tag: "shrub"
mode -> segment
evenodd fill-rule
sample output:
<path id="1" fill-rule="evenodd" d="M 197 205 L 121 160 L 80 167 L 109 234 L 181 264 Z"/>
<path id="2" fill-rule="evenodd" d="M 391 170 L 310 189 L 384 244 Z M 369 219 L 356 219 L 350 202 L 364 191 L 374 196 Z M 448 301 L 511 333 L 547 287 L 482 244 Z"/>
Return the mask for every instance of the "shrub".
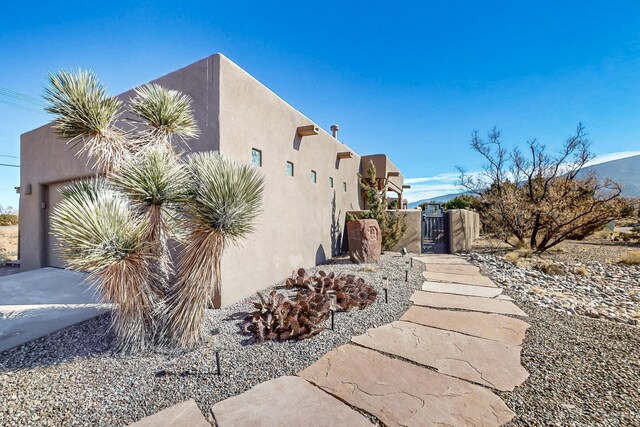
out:
<path id="1" fill-rule="evenodd" d="M 345 311 L 356 307 L 361 309 L 366 307 L 375 302 L 377 295 L 377 291 L 372 286 L 365 283 L 364 279 L 358 278 L 351 274 L 336 274 L 332 272 L 328 274 L 323 271 L 319 271 L 316 275 L 310 276 L 306 275 L 306 271 L 301 268 L 290 278 L 286 282 L 286 287 L 297 287 L 303 289 L 299 292 L 304 293 L 310 292 L 325 295 L 330 291 L 335 292 L 337 308 L 342 311 Z"/>
<path id="2" fill-rule="evenodd" d="M 551 263 L 540 263 L 536 265 L 536 269 L 537 269 L 548 275 L 562 275 L 566 274 L 566 273 L 563 267 L 559 265 Z"/>
<path id="3" fill-rule="evenodd" d="M 575 266 L 573 270 L 573 273 L 576 275 L 586 275 L 588 271 L 586 267 L 581 265 L 582 266 Z"/>
<path id="4" fill-rule="evenodd" d="M 266 298 L 258 292 L 259 301 L 253 303 L 256 310 L 245 318 L 245 322 L 243 326 L 243 332 L 252 334 L 261 341 L 268 340 L 285 340 L 291 338 L 303 339 L 312 337 L 324 329 L 319 325 L 327 320 L 330 314 L 330 302 L 326 296 L 313 292 L 298 292 L 294 301 L 288 299 L 285 295 L 274 290 Z"/>
<path id="5" fill-rule="evenodd" d="M 18 215 L 12 214 L 0 214 L 0 226 L 5 226 L 18 225 L 19 221 Z"/>
<path id="6" fill-rule="evenodd" d="M 620 263 L 630 265 L 640 265 L 640 250 L 633 250 L 625 253 L 621 258 Z"/>

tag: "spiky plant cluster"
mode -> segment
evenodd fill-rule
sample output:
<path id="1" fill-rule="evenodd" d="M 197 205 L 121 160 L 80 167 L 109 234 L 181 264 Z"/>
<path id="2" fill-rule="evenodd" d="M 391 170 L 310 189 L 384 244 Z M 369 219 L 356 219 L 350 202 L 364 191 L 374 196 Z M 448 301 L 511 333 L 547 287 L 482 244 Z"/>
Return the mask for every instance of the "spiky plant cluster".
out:
<path id="1" fill-rule="evenodd" d="M 285 282 L 287 287 L 295 287 L 300 288 L 302 293 L 316 293 L 321 295 L 325 295 L 329 292 L 335 293 L 337 309 L 342 311 L 346 311 L 355 308 L 362 309 L 374 303 L 377 296 L 377 292 L 374 287 L 368 284 L 361 278 L 357 278 L 351 274 L 335 274 L 333 271 L 328 274 L 323 271 L 319 271 L 316 275 L 307 275 L 305 269 L 301 268 Z"/>
<path id="2" fill-rule="evenodd" d="M 69 268 L 90 272 L 90 281 L 97 287 L 105 300 L 113 304 L 112 323 L 117 338 L 116 349 L 129 352 L 143 351 L 161 343 L 189 349 L 201 339 L 205 309 L 211 305 L 220 306 L 220 264 L 225 245 L 237 243 L 254 229 L 254 222 L 261 205 L 263 179 L 252 166 L 236 164 L 211 153 L 200 153 L 185 157 L 173 147 L 173 138 L 183 141 L 199 135 L 189 96 L 154 84 L 137 88 L 135 97 L 128 103 L 132 126 L 122 126 L 122 102 L 107 95 L 106 90 L 91 72 L 79 71 L 51 74 L 44 98 L 49 102 L 46 110 L 56 115 L 53 126 L 58 135 L 77 148 L 78 155 L 86 155 L 98 172 L 96 179 L 77 181 L 63 190 L 63 200 L 52 213 L 52 231 L 58 238 L 60 255 Z M 172 259 L 170 240 L 181 243 L 176 268 Z"/>
<path id="3" fill-rule="evenodd" d="M 221 255 L 226 245 L 238 243 L 240 239 L 253 231 L 255 224 L 255 216 L 260 212 L 263 188 L 263 178 L 254 167 L 235 163 L 213 153 L 194 153 L 188 157 L 186 165 L 189 186 L 185 222 L 190 232 L 190 236 L 184 247 L 175 288 L 171 296 L 168 315 L 170 334 L 180 348 L 191 347 L 201 339 L 202 331 L 197 325 L 202 325 L 202 317 L 205 307 L 212 305 L 217 308 L 221 306 Z M 205 298 L 213 295 L 212 299 Z"/>
<path id="4" fill-rule="evenodd" d="M 304 339 L 315 335 L 323 330 L 322 324 L 327 320 L 330 314 L 330 302 L 325 296 L 311 292 L 298 293 L 293 301 L 284 295 L 274 290 L 266 298 L 258 292 L 259 301 L 253 303 L 256 310 L 247 317 L 243 326 L 243 332 L 252 334 L 260 341 L 269 340 Z"/>

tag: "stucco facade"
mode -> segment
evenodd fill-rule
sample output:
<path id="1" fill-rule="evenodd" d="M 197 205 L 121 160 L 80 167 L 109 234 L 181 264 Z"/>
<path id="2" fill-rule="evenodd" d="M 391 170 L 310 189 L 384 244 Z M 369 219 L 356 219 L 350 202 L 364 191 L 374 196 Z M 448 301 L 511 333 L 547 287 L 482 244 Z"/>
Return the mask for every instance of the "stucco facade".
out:
<path id="1" fill-rule="evenodd" d="M 216 54 L 153 81 L 168 88 L 178 90 L 191 96 L 201 135 L 197 140 L 189 141 L 189 151 L 218 150 L 222 155 L 240 162 L 251 162 L 253 150 L 260 150 L 262 162 L 260 169 L 265 177 L 264 209 L 257 219 L 257 230 L 247 238 L 241 247 L 230 247 L 225 253 L 222 264 L 222 306 L 228 305 L 284 278 L 298 267 L 315 265 L 336 254 L 341 246 L 346 212 L 361 209 L 358 175 L 361 169 L 361 157 L 299 112 L 223 55 Z M 58 196 L 57 190 L 70 180 L 93 175 L 85 159 L 79 158 L 58 139 L 48 125 L 23 134 L 21 138 L 20 254 L 23 271 L 49 266 L 61 266 L 55 255 L 53 238 L 48 233 L 48 215 Z M 308 124 L 318 128 L 315 135 L 301 136 L 297 129 Z M 289 176 L 285 167 L 287 162 L 293 163 L 293 176 Z M 129 91 L 119 96 L 126 101 L 133 93 Z M 315 182 L 310 178 L 315 171 Z"/>

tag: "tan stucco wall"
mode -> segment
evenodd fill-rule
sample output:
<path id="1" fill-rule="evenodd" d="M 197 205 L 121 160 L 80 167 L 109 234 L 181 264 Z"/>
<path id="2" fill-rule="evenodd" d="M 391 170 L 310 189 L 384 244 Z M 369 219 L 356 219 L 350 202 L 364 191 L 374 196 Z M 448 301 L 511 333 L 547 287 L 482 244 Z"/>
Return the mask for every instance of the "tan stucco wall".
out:
<path id="1" fill-rule="evenodd" d="M 224 56 L 217 54 L 153 81 L 166 87 L 182 91 L 192 97 L 194 110 L 201 132 L 200 139 L 189 141 L 189 151 L 218 150 L 226 157 L 243 162 L 251 162 L 251 148 L 261 149 L 263 155 L 262 171 L 266 181 L 264 210 L 258 217 L 258 228 L 240 247 L 230 247 L 224 255 L 222 270 L 223 283 L 222 304 L 227 305 L 285 278 L 296 268 L 312 266 L 329 258 L 340 248 L 346 211 L 360 208 L 358 181 L 360 158 L 355 152 L 353 158 L 338 160 L 337 153 L 352 150 L 321 129 L 319 135 L 300 137 L 296 135 L 297 127 L 313 123 Z M 39 206 L 46 198 L 46 184 L 90 176 L 95 172 L 86 165 L 86 159 L 79 159 L 54 134 L 48 125 L 23 134 L 21 140 L 22 159 L 21 187 L 32 184 L 32 195 L 21 194 L 21 254 L 23 271 L 47 266 L 44 224 L 48 214 Z M 295 164 L 295 177 L 288 177 L 285 172 L 286 160 Z M 310 170 L 317 172 L 317 183 L 311 183 Z M 130 90 L 119 96 L 126 100 L 133 94 Z M 329 188 L 329 176 L 334 178 L 334 188 Z M 343 182 L 347 182 L 347 192 L 343 191 Z"/>
<path id="2" fill-rule="evenodd" d="M 20 243 L 21 271 L 27 271 L 48 265 L 45 244 L 45 226 L 48 209 L 41 209 L 41 202 L 47 202 L 47 184 L 70 180 L 93 175 L 94 171 L 88 166 L 85 158 L 80 159 L 54 134 L 50 125 L 46 125 L 21 135 L 21 143 Z M 193 100 L 194 112 L 201 131 L 201 138 L 188 142 L 191 151 L 217 150 L 219 138 L 218 119 L 218 78 L 219 58 L 215 55 L 197 62 L 153 81 L 166 87 L 179 90 L 191 96 Z M 134 94 L 132 90 L 119 95 L 122 100 L 127 101 Z M 25 195 L 25 190 L 30 183 L 33 194 Z"/>
<path id="3" fill-rule="evenodd" d="M 368 178 L 368 169 L 372 161 L 376 169 L 377 178 L 382 179 L 386 178 L 389 188 L 397 192 L 401 192 L 404 181 L 403 176 L 393 162 L 384 154 L 376 154 L 372 155 L 368 155 L 362 156 L 360 168 L 360 173 L 363 177 Z M 388 176 L 389 172 L 398 173 L 398 176 Z"/>
<path id="4" fill-rule="evenodd" d="M 264 209 L 258 220 L 257 231 L 244 242 L 243 247 L 231 247 L 225 253 L 222 264 L 222 306 L 230 304 L 286 277 L 299 267 L 308 267 L 331 257 L 333 252 L 340 247 L 347 210 L 359 209 L 358 171 L 360 166 L 360 157 L 354 153 L 354 158 L 337 160 L 337 153 L 352 150 L 321 129 L 319 135 L 299 137 L 295 134 L 297 127 L 312 124 L 311 120 L 296 110 L 228 59 L 222 57 L 220 83 L 220 153 L 237 161 L 250 162 L 252 147 L 261 150 L 263 163 L 261 170 L 265 177 Z M 285 161 L 294 162 L 294 177 L 286 176 Z M 310 179 L 311 169 L 317 172 L 317 183 L 312 183 Z M 334 178 L 334 189 L 329 188 L 329 176 Z M 347 192 L 343 191 L 342 182 L 347 182 Z"/>
<path id="5" fill-rule="evenodd" d="M 469 250 L 475 240 L 479 237 L 480 227 L 480 221 L 479 214 L 472 211 L 459 209 L 445 211 L 445 222 L 448 228 L 448 249 L 449 253 L 456 253 Z"/>
<path id="6" fill-rule="evenodd" d="M 413 253 L 421 253 L 421 219 L 422 211 L 410 209 L 411 210 L 387 210 L 390 216 L 394 217 L 397 215 L 404 217 L 407 228 L 402 238 L 395 247 L 392 248 L 392 251 L 398 252 L 404 248 Z M 360 210 L 356 211 L 349 211 L 349 214 L 357 218 L 361 217 L 364 211 Z"/>

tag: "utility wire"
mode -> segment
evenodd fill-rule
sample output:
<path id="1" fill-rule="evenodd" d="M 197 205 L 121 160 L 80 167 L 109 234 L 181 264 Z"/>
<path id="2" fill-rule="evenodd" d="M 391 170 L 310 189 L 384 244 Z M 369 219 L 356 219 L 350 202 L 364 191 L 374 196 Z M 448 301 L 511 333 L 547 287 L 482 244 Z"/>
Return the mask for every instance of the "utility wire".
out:
<path id="1" fill-rule="evenodd" d="M 18 159 L 16 158 L 19 158 L 19 156 L 5 155 L 0 155 L 0 157 L 14 158 Z"/>
<path id="2" fill-rule="evenodd" d="M 42 107 L 45 105 L 38 99 L 25 94 L 20 93 L 7 88 L 0 87 L 0 95 L 9 97 L 20 100 L 27 103 L 30 103 L 37 106 Z"/>
<path id="3" fill-rule="evenodd" d="M 21 166 L 17 165 L 7 164 L 0 163 L 0 166 L 10 167 L 14 167 L 18 168 Z"/>
<path id="4" fill-rule="evenodd" d="M 0 99 L 0 103 L 2 103 L 16 108 L 20 108 L 29 111 L 42 114 L 48 114 L 43 111 L 30 108 L 29 107 L 18 104 L 13 103 L 2 99 Z"/>

